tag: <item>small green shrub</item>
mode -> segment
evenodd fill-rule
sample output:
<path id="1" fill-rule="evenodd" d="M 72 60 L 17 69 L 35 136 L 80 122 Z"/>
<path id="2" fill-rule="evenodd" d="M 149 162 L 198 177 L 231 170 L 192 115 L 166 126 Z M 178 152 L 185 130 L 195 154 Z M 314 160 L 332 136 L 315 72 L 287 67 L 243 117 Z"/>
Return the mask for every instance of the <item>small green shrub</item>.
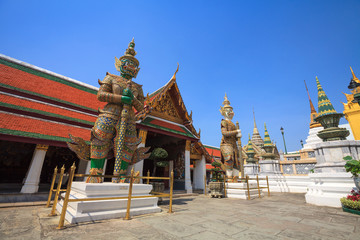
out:
<path id="1" fill-rule="evenodd" d="M 345 197 L 341 198 L 340 200 L 343 206 L 347 208 L 356 210 L 360 210 L 360 203 L 359 201 L 355 201 L 348 199 Z"/>
<path id="2" fill-rule="evenodd" d="M 224 181 L 223 180 L 223 175 L 222 171 L 223 172 L 220 167 L 221 167 L 221 163 L 214 161 L 214 163 L 213 161 L 211 165 L 215 168 L 213 168 L 211 169 L 212 175 L 211 181 L 214 182 Z"/>
<path id="3" fill-rule="evenodd" d="M 360 174 L 360 160 L 356 160 L 354 159 L 350 156 L 346 156 L 346 157 L 342 158 L 347 161 L 345 165 L 346 172 L 351 172 L 351 173 L 354 177 L 358 177 Z"/>

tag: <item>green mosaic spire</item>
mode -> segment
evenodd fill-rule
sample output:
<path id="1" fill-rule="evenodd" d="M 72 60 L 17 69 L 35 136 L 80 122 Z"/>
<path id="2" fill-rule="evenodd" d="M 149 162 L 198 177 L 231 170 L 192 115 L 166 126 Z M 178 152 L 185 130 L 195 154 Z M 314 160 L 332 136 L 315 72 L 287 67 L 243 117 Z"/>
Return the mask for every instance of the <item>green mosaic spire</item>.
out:
<path id="1" fill-rule="evenodd" d="M 319 81 L 317 77 L 316 78 L 318 93 L 318 117 L 330 114 L 337 113 L 334 108 L 321 86 Z"/>
<path id="2" fill-rule="evenodd" d="M 266 123 L 264 123 L 265 130 L 264 139 L 264 147 L 271 146 L 272 146 L 272 144 L 268 131 L 266 127 Z"/>
<path id="3" fill-rule="evenodd" d="M 251 153 L 249 154 L 254 153 L 255 153 L 254 149 L 253 148 L 250 136 L 250 133 L 249 136 L 248 147 L 246 153 L 248 154 Z"/>

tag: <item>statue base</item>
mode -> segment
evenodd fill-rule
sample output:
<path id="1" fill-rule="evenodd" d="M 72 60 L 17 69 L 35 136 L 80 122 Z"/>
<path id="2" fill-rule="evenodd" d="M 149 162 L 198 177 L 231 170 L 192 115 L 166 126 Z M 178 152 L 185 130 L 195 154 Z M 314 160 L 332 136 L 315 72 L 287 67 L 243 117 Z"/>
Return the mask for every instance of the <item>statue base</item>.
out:
<path id="1" fill-rule="evenodd" d="M 330 128 L 329 128 L 319 131 L 317 134 L 319 138 L 323 139 L 324 143 L 326 141 L 331 141 L 346 140 L 346 137 L 349 136 L 350 133 L 349 132 L 346 128 L 332 127 Z"/>
<path id="2" fill-rule="evenodd" d="M 244 171 L 245 175 L 241 177 L 245 177 L 247 175 L 251 176 L 255 176 L 259 174 L 259 165 L 255 163 L 246 163 L 248 164 L 244 165 Z"/>
<path id="3" fill-rule="evenodd" d="M 248 199 L 247 183 L 227 183 L 226 186 L 226 196 L 229 198 L 235 198 L 244 199 Z M 257 198 L 259 197 L 259 193 L 257 187 L 257 183 L 249 183 L 250 200 L 251 199 Z M 260 189 L 260 196 L 263 197 L 262 189 Z"/>
<path id="4" fill-rule="evenodd" d="M 277 175 L 281 174 L 279 163 L 279 160 L 273 160 L 275 159 L 268 160 L 270 159 L 266 159 L 264 160 L 260 160 L 259 163 L 260 167 L 260 171 L 259 176 L 264 177 L 262 176 Z"/>
<path id="5" fill-rule="evenodd" d="M 128 199 L 113 199 L 111 200 L 99 200 L 89 201 L 69 202 L 67 208 L 65 219 L 70 223 L 76 223 L 125 217 L 127 208 Z M 69 200 L 70 199 L 92 198 L 113 197 L 128 197 L 129 183 L 95 183 L 73 182 Z M 156 197 L 150 197 L 148 198 L 136 198 L 131 200 L 130 216 L 133 216 L 152 213 L 161 212 L 161 209 L 157 206 L 158 198 Z M 132 195 L 135 196 L 143 196 L 150 195 L 150 191 L 152 190 L 152 185 L 144 184 L 133 184 Z M 57 203 L 57 210 L 60 214 L 63 206 L 63 199 Z M 65 193 L 61 194 L 64 198 Z"/>
<path id="6" fill-rule="evenodd" d="M 309 173 L 310 182 L 305 196 L 306 202 L 312 204 L 320 206 L 341 207 L 340 198 L 347 196 L 355 185 L 350 173 L 346 173 L 344 166 L 346 162 L 343 158 L 349 155 L 358 160 L 360 156 L 360 141 L 348 140 L 338 141 L 325 142 L 317 144 L 315 148 L 315 152 L 317 163 L 315 166 L 314 173 Z"/>

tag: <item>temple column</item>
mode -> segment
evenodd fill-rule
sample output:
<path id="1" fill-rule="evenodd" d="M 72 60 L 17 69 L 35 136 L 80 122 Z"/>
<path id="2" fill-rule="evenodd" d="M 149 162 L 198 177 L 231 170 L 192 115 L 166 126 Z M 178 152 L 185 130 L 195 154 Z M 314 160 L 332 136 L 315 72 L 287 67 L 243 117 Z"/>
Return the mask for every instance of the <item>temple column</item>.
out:
<path id="1" fill-rule="evenodd" d="M 190 140 L 186 140 L 185 153 L 185 189 L 187 193 L 192 193 L 191 177 L 190 172 L 190 158 L 191 142 Z"/>
<path id="2" fill-rule="evenodd" d="M 141 142 L 138 146 L 138 148 L 142 147 L 146 147 L 145 146 L 147 135 L 147 130 L 141 129 L 139 131 L 139 138 L 141 138 Z M 139 171 L 139 176 L 143 176 L 143 170 L 144 160 L 142 160 L 135 164 L 134 165 L 134 170 L 135 172 Z M 143 179 L 140 179 L 140 183 L 143 183 Z"/>
<path id="3" fill-rule="evenodd" d="M 193 170 L 194 172 L 193 181 L 194 179 L 194 188 L 197 189 L 204 189 L 204 177 L 206 174 L 206 168 L 205 157 L 206 156 L 202 155 L 200 160 L 197 160 Z"/>
<path id="4" fill-rule="evenodd" d="M 21 190 L 21 193 L 35 193 L 38 191 L 41 172 L 46 153 L 48 149 L 49 145 L 44 145 L 38 144 L 35 149 L 34 152 L 31 162 L 30 166 L 26 175 L 25 182 Z"/>

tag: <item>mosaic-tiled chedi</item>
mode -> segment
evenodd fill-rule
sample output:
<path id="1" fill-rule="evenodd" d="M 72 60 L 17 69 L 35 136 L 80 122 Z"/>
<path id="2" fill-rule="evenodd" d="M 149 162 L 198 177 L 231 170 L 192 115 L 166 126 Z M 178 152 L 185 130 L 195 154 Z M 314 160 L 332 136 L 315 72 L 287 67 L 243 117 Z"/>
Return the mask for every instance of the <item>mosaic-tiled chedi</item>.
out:
<path id="1" fill-rule="evenodd" d="M 275 150 L 275 146 L 270 139 L 270 137 L 265 123 L 264 122 L 265 131 L 264 140 L 264 144 L 263 149 L 267 152 L 261 155 L 265 159 L 275 159 L 276 155 L 274 151 Z"/>
<path id="2" fill-rule="evenodd" d="M 134 38 L 129 44 L 124 55 L 118 59 L 115 56 L 115 67 L 120 72 L 120 76 L 109 74 L 101 81 L 99 81 L 100 87 L 97 96 L 98 100 L 107 103 L 103 109 L 99 110 L 99 115 L 91 131 L 91 144 L 86 143 L 83 139 L 74 137 L 70 135 L 72 142 L 68 144 L 69 148 L 75 152 L 81 160 L 91 161 L 90 175 L 102 175 L 105 160 L 115 156 L 115 165 L 113 173 L 116 177 L 111 180 L 116 183 L 123 181 L 122 176 L 126 175 L 127 169 L 129 164 L 133 164 L 149 156 L 150 154 L 145 154 L 150 148 L 136 148 L 142 141 L 137 137 L 135 121 L 137 116 L 142 116 L 141 112 L 147 111 L 144 107 L 144 98 L 142 86 L 132 81 L 132 78 L 136 78 L 139 71 L 139 62 L 135 57 L 136 53 L 134 49 L 135 45 Z M 97 183 L 102 182 L 102 178 L 96 177 L 89 177 L 86 182 Z M 136 116 L 134 108 L 138 114 Z"/>
<path id="3" fill-rule="evenodd" d="M 237 140 L 241 137 L 241 131 L 238 126 L 237 126 L 231 121 L 234 115 L 233 109 L 230 105 L 230 103 L 225 93 L 223 105 L 220 109 L 220 113 L 224 118 L 221 122 L 221 128 L 222 138 L 220 146 L 221 155 L 221 159 L 225 167 L 227 177 L 235 178 L 239 177 L 240 163 L 241 158 L 239 149 L 237 144 Z"/>
<path id="4" fill-rule="evenodd" d="M 346 137 L 349 136 L 349 131 L 344 128 L 340 128 L 338 127 L 340 119 L 344 114 L 336 112 L 332 104 L 325 93 L 317 77 L 316 78 L 318 93 L 318 116 L 314 120 L 321 123 L 324 128 L 325 129 L 318 132 L 318 136 L 324 141 L 346 140 Z"/>

